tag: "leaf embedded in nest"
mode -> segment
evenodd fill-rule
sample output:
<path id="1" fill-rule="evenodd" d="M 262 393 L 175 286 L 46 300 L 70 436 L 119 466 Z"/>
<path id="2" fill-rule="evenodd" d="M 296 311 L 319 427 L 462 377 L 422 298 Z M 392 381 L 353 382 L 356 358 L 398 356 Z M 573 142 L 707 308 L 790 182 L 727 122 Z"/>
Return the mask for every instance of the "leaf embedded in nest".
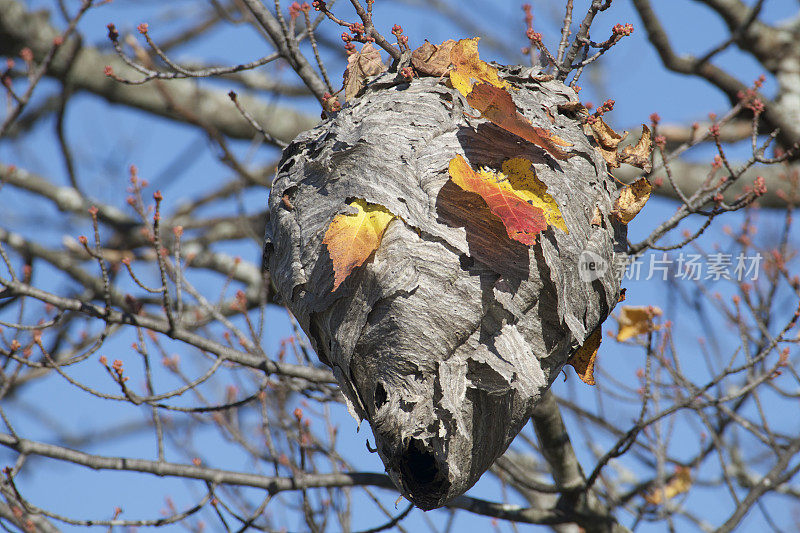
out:
<path id="1" fill-rule="evenodd" d="M 656 488 L 645 495 L 644 498 L 648 503 L 655 505 L 659 505 L 680 494 L 688 492 L 692 484 L 692 480 L 690 468 L 685 466 L 678 466 L 674 474 L 663 488 Z"/>
<path id="2" fill-rule="evenodd" d="M 648 173 L 652 170 L 652 165 L 650 157 L 652 152 L 652 137 L 650 129 L 646 125 L 642 125 L 642 134 L 638 143 L 634 146 L 626 146 L 620 155 L 620 161 L 639 168 Z"/>
<path id="3" fill-rule="evenodd" d="M 523 158 L 515 158 L 504 162 L 501 173 L 485 169 L 476 172 L 462 156 L 458 155 L 450 161 L 449 172 L 453 182 L 464 190 L 479 194 L 487 204 L 492 212 L 501 219 L 510 238 L 527 245 L 536 243 L 536 236 L 550 224 L 568 232 L 559 208 L 555 201 L 546 191 L 546 186 L 536 178 L 530 161 Z"/>
<path id="4" fill-rule="evenodd" d="M 381 60 L 380 52 L 370 43 L 367 43 L 362 46 L 361 50 L 352 54 L 348 58 L 348 64 L 344 73 L 344 82 L 345 100 L 349 101 L 358 96 L 362 91 L 366 84 L 368 78 L 383 73 L 387 68 Z"/>
<path id="5" fill-rule="evenodd" d="M 395 216 L 383 206 L 369 203 L 361 199 L 357 199 L 349 205 L 356 209 L 356 213 L 350 214 L 339 214 L 335 216 L 326 232 L 323 242 L 327 247 L 332 261 L 335 276 L 333 288 L 334 292 L 356 267 L 361 266 L 374 251 L 378 248 L 385 230 L 389 223 Z"/>
<path id="6" fill-rule="evenodd" d="M 583 382 L 591 386 L 595 385 L 595 380 L 593 374 L 597 353 L 602 340 L 602 330 L 599 325 L 587 338 L 584 343 L 570 358 L 567 363 L 573 367 L 580 378 Z"/>
<path id="7" fill-rule="evenodd" d="M 412 65 L 417 72 L 422 75 L 433 76 L 443 76 L 448 70 L 451 63 L 450 53 L 453 48 L 456 44 L 456 41 L 450 39 L 445 41 L 438 46 L 434 45 L 426 40 L 424 44 L 413 51 L 411 59 Z"/>
<path id="8" fill-rule="evenodd" d="M 479 38 L 459 40 L 452 48 L 450 52 L 450 61 L 453 66 L 449 76 L 452 84 L 462 95 L 467 96 L 472 89 L 475 80 L 490 84 L 499 88 L 511 87 L 510 85 L 499 77 L 497 69 L 479 59 L 478 48 Z"/>
<path id="9" fill-rule="evenodd" d="M 619 329 L 616 339 L 621 342 L 635 336 L 651 332 L 660 329 L 660 325 L 655 324 L 653 319 L 657 316 L 661 316 L 662 312 L 660 308 L 652 306 L 623 306 L 618 321 Z"/>
<path id="10" fill-rule="evenodd" d="M 572 146 L 572 144 L 558 137 L 547 129 L 534 126 L 519 112 L 509 93 L 505 90 L 486 83 L 476 83 L 466 98 L 470 105 L 481 113 L 483 117 L 501 128 L 522 138 L 544 149 L 556 159 L 565 160 L 572 156 L 559 147 Z"/>
<path id="11" fill-rule="evenodd" d="M 599 206 L 595 205 L 592 218 L 590 222 L 591 226 L 598 227 L 602 225 L 603 216 Z"/>
<path id="12" fill-rule="evenodd" d="M 548 187 L 536 177 L 532 162 L 524 158 L 518 157 L 504 161 L 501 168 L 507 179 L 507 184 L 514 190 L 515 194 L 530 204 L 543 210 L 547 224 L 558 228 L 566 234 L 570 234 L 560 209 L 554 198 L 546 192 Z M 501 182 L 504 187 L 506 182 Z"/>
<path id="13" fill-rule="evenodd" d="M 642 177 L 633 183 L 620 189 L 619 194 L 614 203 L 612 214 L 621 222 L 627 225 L 641 210 L 645 205 L 649 199 L 652 187 L 646 178 Z"/>

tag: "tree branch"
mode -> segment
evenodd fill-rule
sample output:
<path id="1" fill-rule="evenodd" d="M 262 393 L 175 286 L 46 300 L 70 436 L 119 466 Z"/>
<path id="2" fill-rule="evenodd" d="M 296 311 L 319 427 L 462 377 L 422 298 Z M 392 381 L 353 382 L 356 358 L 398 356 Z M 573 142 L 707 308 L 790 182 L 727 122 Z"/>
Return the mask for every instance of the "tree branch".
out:
<path id="1" fill-rule="evenodd" d="M 263 359 L 263 357 L 236 350 L 181 328 L 171 330 L 169 324 L 164 320 L 111 310 L 107 314 L 104 307 L 79 300 L 57 296 L 17 281 L 5 281 L 6 290 L 0 293 L 0 297 L 30 296 L 64 310 L 75 311 L 114 324 L 126 324 L 138 326 L 167 335 L 174 339 L 183 341 L 199 349 L 245 366 L 261 370 L 268 374 L 275 374 L 304 379 L 313 383 L 335 383 L 335 379 L 329 371 L 312 367 L 278 362 Z"/>
<path id="2" fill-rule="evenodd" d="M 696 58 L 689 56 L 679 56 L 674 52 L 667 35 L 652 7 L 649 0 L 633 0 L 633 4 L 642 20 L 650 41 L 656 49 L 665 67 L 675 72 L 701 77 L 723 91 L 734 105 L 739 99 L 739 93 L 749 89 L 746 85 L 723 70 L 711 64 L 699 62 Z M 784 112 L 776 103 L 763 99 L 765 108 L 763 116 L 772 129 L 780 129 L 778 139 L 787 148 L 800 141 L 800 124 L 790 118 L 792 115 Z"/>
<path id="3" fill-rule="evenodd" d="M 300 52 L 296 38 L 285 35 L 279 22 L 260 0 L 241 0 L 253 15 L 258 23 L 268 34 L 283 58 L 290 64 L 293 69 L 317 98 L 321 102 L 327 90 L 324 81 Z"/>
<path id="4" fill-rule="evenodd" d="M 369 485 L 391 489 L 395 488 L 386 474 L 363 473 L 299 474 L 293 477 L 264 476 L 256 474 L 209 468 L 195 465 L 121 457 L 112 457 L 90 454 L 64 447 L 18 438 L 0 432 L 0 444 L 25 455 L 35 455 L 68 462 L 98 470 L 113 470 L 148 473 L 160 476 L 171 476 L 208 481 L 215 484 L 229 484 L 262 488 L 273 494 L 280 492 L 315 488 Z"/>
<path id="5" fill-rule="evenodd" d="M 187 118 L 175 110 L 154 85 L 130 86 L 114 81 L 103 74 L 105 66 L 111 66 L 115 72 L 135 74 L 116 54 L 103 54 L 96 47 L 84 46 L 77 54 L 70 69 L 66 62 L 71 50 L 62 50 L 55 58 L 46 75 L 56 77 L 75 90 L 91 92 L 113 103 L 121 104 L 181 122 L 188 122 Z M 191 111 L 225 136 L 251 140 L 255 135 L 252 126 L 237 113 L 225 90 L 203 89 L 193 80 L 170 80 L 169 87 L 171 96 L 179 107 Z M 25 47 L 30 48 L 38 60 L 43 57 L 59 32 L 44 20 L 42 14 L 28 12 L 17 0 L 0 0 L 0 55 L 14 57 Z M 263 102 L 259 99 L 243 95 L 239 98 L 242 104 L 267 132 L 279 139 L 287 141 L 316 124 L 318 120 L 290 109 Z M 63 48 L 70 49 L 74 43 L 65 43 Z"/>

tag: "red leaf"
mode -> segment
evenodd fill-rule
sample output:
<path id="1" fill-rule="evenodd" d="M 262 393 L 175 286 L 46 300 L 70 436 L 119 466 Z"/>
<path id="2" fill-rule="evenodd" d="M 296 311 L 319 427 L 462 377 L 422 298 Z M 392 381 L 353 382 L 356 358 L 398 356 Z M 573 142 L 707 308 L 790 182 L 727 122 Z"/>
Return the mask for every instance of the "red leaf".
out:
<path id="1" fill-rule="evenodd" d="M 509 237 L 526 245 L 535 244 L 537 235 L 549 226 L 543 209 L 530 204 L 515 194 L 513 189 L 501 185 L 493 174 L 484 172 L 478 173 L 474 171 L 463 157 L 459 155 L 450 161 L 449 172 L 454 183 L 463 189 L 467 191 L 479 194 L 486 202 L 492 212 L 502 220 Z"/>
<path id="2" fill-rule="evenodd" d="M 486 83 L 476 83 L 467 96 L 467 100 L 471 106 L 480 112 L 483 117 L 500 127 L 544 149 L 556 159 L 565 160 L 573 155 L 561 150 L 558 146 L 572 146 L 572 144 L 560 138 L 543 128 L 533 126 L 517 109 L 510 94 L 505 90 Z"/>

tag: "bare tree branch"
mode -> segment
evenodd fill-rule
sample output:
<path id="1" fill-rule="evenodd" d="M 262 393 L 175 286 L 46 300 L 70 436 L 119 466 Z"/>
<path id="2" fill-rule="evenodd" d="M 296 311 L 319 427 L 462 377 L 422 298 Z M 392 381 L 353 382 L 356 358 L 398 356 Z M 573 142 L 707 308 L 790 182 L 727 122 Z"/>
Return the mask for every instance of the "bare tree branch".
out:
<path id="1" fill-rule="evenodd" d="M 102 97 L 110 102 L 128 106 L 184 123 L 187 119 L 172 108 L 155 86 L 136 87 L 118 83 L 104 75 L 104 67 L 109 66 L 118 73 L 133 72 L 114 54 L 104 54 L 95 48 L 84 46 L 76 56 L 70 69 L 65 60 L 69 52 L 57 55 L 46 74 L 61 79 L 64 83 L 78 91 L 87 91 Z M 236 138 L 251 139 L 255 134 L 251 125 L 237 113 L 225 90 L 215 90 L 203 88 L 190 80 L 174 80 L 170 85 L 170 94 L 180 106 L 202 116 L 208 123 L 225 135 Z M 0 55 L 17 56 L 20 50 L 26 47 L 32 50 L 36 58 L 43 57 L 58 32 L 42 18 L 42 13 L 36 14 L 26 11 L 22 4 L 14 0 L 0 0 L 0 11 L 4 12 L 0 24 Z M 264 103 L 248 95 L 241 95 L 241 102 L 261 125 L 274 137 L 287 141 L 314 125 L 318 120 L 290 109 Z M 74 45 L 68 42 L 65 49 Z"/>

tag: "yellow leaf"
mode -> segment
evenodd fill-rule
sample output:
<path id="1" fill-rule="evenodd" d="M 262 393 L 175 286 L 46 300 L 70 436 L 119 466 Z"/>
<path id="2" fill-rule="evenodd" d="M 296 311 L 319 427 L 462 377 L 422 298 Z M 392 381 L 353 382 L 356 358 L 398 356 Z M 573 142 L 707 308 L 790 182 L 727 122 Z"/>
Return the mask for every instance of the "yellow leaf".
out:
<path id="1" fill-rule="evenodd" d="M 619 192 L 619 196 L 615 201 L 612 213 L 616 218 L 626 225 L 638 214 L 648 201 L 652 188 L 647 179 L 643 177 L 635 182 L 622 188 Z"/>
<path id="2" fill-rule="evenodd" d="M 361 199 L 357 199 L 349 205 L 355 208 L 357 212 L 353 214 L 340 214 L 335 216 L 330 225 L 323 240 L 328 249 L 333 265 L 335 275 L 333 288 L 334 292 L 355 268 L 362 265 L 379 246 L 385 230 L 389 222 L 396 217 L 383 206 L 369 203 Z"/>
<path id="3" fill-rule="evenodd" d="M 595 385 L 593 373 L 597 354 L 602 338 L 602 330 L 599 325 L 587 338 L 584 343 L 570 358 L 567 363 L 573 367 L 580 378 L 583 382 L 591 386 Z"/>
<path id="4" fill-rule="evenodd" d="M 450 161 L 449 172 L 454 183 L 463 189 L 478 194 L 485 200 L 491 211 L 501 219 L 510 238 L 530 246 L 536 242 L 536 235 L 551 225 L 568 232 L 559 208 L 554 199 L 546 193 L 547 187 L 536 176 L 530 160 L 522 158 L 515 158 L 505 161 L 502 166 L 502 172 L 486 169 L 474 171 L 463 157 L 459 155 Z"/>
<path id="5" fill-rule="evenodd" d="M 470 93 L 475 80 L 485 82 L 500 88 L 511 87 L 508 83 L 499 78 L 497 69 L 479 59 L 478 50 L 478 37 L 459 40 L 452 48 L 450 52 L 450 61 L 454 67 L 449 74 L 452 85 L 465 97 Z"/>
<path id="6" fill-rule="evenodd" d="M 531 162 L 524 158 L 515 158 L 505 161 L 502 165 L 502 171 L 507 177 L 507 184 L 514 190 L 518 196 L 530 204 L 543 210 L 548 225 L 556 227 L 568 234 L 570 234 L 557 203 L 552 196 L 546 193 L 548 187 L 537 178 Z"/>
<path id="7" fill-rule="evenodd" d="M 488 170 L 474 171 L 469 164 L 460 154 L 450 160 L 448 171 L 452 181 L 464 190 L 478 194 L 483 198 L 494 215 L 500 218 L 510 238 L 529 246 L 535 244 L 537 235 L 547 228 L 548 224 L 542 209 L 532 205 L 521 198 L 515 189 L 509 185 L 507 178 L 503 174 Z"/>
<path id="8" fill-rule="evenodd" d="M 616 339 L 621 342 L 635 336 L 660 329 L 660 325 L 654 324 L 653 318 L 662 315 L 661 309 L 653 306 L 623 306 L 618 321 L 619 329 Z"/>
<path id="9" fill-rule="evenodd" d="M 658 488 L 645 495 L 644 498 L 649 504 L 658 505 L 680 494 L 688 492 L 692 484 L 691 472 L 689 467 L 679 466 L 674 474 L 663 488 Z"/>

